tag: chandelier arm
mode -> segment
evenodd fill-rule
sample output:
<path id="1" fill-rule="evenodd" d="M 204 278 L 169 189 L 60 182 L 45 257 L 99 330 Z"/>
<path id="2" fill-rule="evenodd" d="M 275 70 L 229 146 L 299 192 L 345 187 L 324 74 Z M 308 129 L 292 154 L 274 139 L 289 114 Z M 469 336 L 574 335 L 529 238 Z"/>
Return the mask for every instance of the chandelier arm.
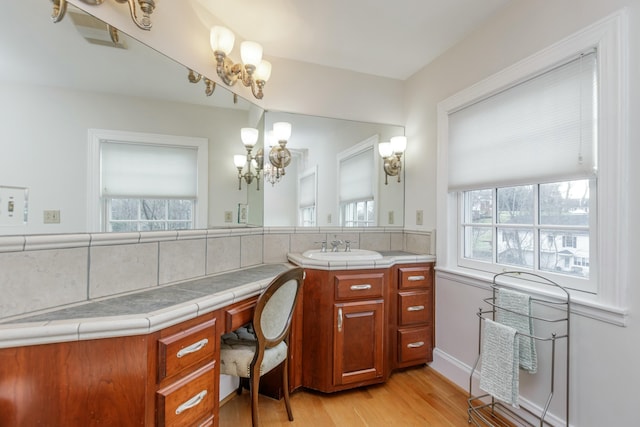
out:
<path id="1" fill-rule="evenodd" d="M 128 3 L 130 11 L 131 17 L 134 22 L 140 29 L 145 30 L 150 30 L 152 26 L 150 16 L 153 11 L 155 6 L 154 0 L 137 0 L 139 5 L 142 12 L 142 17 L 140 20 L 138 17 L 137 11 L 135 3 L 136 0 L 115 0 L 119 3 Z"/>
<path id="2" fill-rule="evenodd" d="M 53 23 L 57 23 L 61 21 L 64 17 L 66 13 L 67 5 L 67 0 L 51 0 L 53 4 L 53 11 L 51 17 Z"/>

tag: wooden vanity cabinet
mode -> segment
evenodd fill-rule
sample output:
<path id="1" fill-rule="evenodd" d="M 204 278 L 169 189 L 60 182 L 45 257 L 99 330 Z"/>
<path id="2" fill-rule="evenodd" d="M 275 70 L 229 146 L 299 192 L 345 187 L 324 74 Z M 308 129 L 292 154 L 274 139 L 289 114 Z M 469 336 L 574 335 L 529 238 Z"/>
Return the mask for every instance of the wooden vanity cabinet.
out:
<path id="1" fill-rule="evenodd" d="M 430 362 L 433 360 L 434 335 L 434 306 L 433 263 L 424 263 L 422 264 L 409 264 L 394 266 L 392 275 L 394 283 L 392 295 L 392 300 L 394 307 L 390 324 L 391 348 L 391 361 L 392 369 L 408 367 Z"/>
<path id="2" fill-rule="evenodd" d="M 308 269 L 306 273 L 304 288 L 303 330 L 304 344 L 302 348 L 302 382 L 305 387 L 325 392 L 332 392 L 369 384 L 384 382 L 388 375 L 387 360 L 385 356 L 386 342 L 385 323 L 387 316 L 385 301 L 388 290 L 388 269 L 348 271 L 329 271 Z"/>
<path id="3" fill-rule="evenodd" d="M 47 344 L 0 349 L 0 427 L 29 426 L 173 426 L 218 426 L 219 377 L 218 368 L 220 331 L 218 327 L 218 312 L 213 312 L 151 334 Z"/>
<path id="4" fill-rule="evenodd" d="M 219 342 L 221 333 L 217 326 L 218 320 L 214 312 L 160 331 L 157 341 L 157 371 L 156 412 L 156 426 L 161 427 L 169 426 L 174 427 L 210 425 L 217 425 L 216 415 L 219 407 Z"/>

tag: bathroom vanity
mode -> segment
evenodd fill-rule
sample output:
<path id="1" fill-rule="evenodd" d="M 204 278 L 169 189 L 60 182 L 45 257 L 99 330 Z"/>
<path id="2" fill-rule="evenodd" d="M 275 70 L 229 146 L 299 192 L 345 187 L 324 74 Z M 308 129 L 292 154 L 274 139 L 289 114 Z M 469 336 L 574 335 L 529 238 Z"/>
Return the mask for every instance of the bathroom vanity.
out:
<path id="1" fill-rule="evenodd" d="M 254 267 L 189 281 L 140 293 L 122 296 L 47 313 L 0 325 L 0 426 L 172 426 L 216 426 L 219 403 L 219 341 L 221 335 L 251 320 L 257 296 L 277 274 L 290 268 L 291 264 L 272 264 Z"/>
<path id="2" fill-rule="evenodd" d="M 292 266 L 286 264 L 267 264 L 187 281 L 146 291 L 99 300 L 0 324 L 0 427 L 22 425 L 217 426 L 219 403 L 219 337 L 250 321 L 257 297 L 273 278 Z M 317 260 L 307 261 L 304 287 L 292 324 L 289 371 L 291 390 L 301 387 L 331 392 L 385 381 L 394 369 L 430 362 L 433 345 L 433 257 L 395 252 L 385 254 L 374 261 L 361 260 L 343 261 Z M 277 397 L 281 390 L 272 390 Z"/>
<path id="3" fill-rule="evenodd" d="M 382 256 L 368 259 L 360 252 L 354 251 L 353 255 L 327 252 L 325 256 L 315 253 L 289 254 L 289 260 L 305 268 L 303 315 L 302 382 L 304 387 L 325 392 L 333 392 L 361 386 L 384 382 L 393 370 L 432 362 L 434 339 L 433 257 L 416 255 L 398 251 L 382 252 Z"/>

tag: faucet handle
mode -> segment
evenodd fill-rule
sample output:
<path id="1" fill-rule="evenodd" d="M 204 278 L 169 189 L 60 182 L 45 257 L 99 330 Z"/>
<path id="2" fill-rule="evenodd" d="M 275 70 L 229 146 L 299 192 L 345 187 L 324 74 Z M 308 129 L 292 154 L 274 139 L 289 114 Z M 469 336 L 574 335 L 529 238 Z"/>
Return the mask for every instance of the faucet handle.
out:
<path id="1" fill-rule="evenodd" d="M 321 248 L 321 252 L 326 252 L 327 246 L 327 241 L 325 240 L 321 241 L 317 241 L 313 243 L 320 243 L 322 245 Z"/>
<path id="2" fill-rule="evenodd" d="M 345 252 L 350 252 L 351 250 L 351 243 L 357 243 L 357 242 L 349 240 L 346 240 L 344 241 L 345 245 Z"/>

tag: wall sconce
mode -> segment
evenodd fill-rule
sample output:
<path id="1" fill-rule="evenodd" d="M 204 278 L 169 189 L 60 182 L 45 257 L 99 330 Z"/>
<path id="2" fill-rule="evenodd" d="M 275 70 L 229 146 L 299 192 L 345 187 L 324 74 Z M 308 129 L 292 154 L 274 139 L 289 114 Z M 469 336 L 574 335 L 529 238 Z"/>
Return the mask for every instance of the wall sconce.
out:
<path id="1" fill-rule="evenodd" d="M 284 170 L 281 171 L 280 169 L 273 166 L 270 161 L 264 165 L 263 174 L 264 172 L 264 181 L 272 184 L 272 186 L 279 182 L 281 178 L 284 174 Z M 265 135 L 265 147 L 267 146 L 271 149 L 278 143 L 273 134 L 273 130 L 268 130 Z"/>
<path id="2" fill-rule="evenodd" d="M 257 190 L 260 191 L 260 181 L 264 160 L 263 150 L 262 148 L 257 151 L 255 156 L 252 155 L 252 151 L 258 139 L 259 129 L 249 128 L 241 128 L 241 138 L 247 152 L 246 155 L 234 155 L 234 164 L 238 170 L 239 190 L 242 190 L 242 178 L 249 186 L 255 178 L 257 185 Z M 247 165 L 247 172 L 243 173 L 244 166 Z M 252 166 L 255 168 L 256 172 L 252 172 Z"/>
<path id="3" fill-rule="evenodd" d="M 226 85 L 233 86 L 239 79 L 246 87 L 250 87 L 255 98 L 262 99 L 263 95 L 263 88 L 270 77 L 271 73 L 271 65 L 268 61 L 262 60 L 262 47 L 258 43 L 250 41 L 245 41 L 241 43 L 241 56 L 242 64 L 235 64 L 228 56 L 232 49 L 235 41 L 235 36 L 228 28 L 220 26 L 215 26 L 211 28 L 210 37 L 210 43 L 216 59 L 217 65 L 217 74 Z"/>
<path id="4" fill-rule="evenodd" d="M 272 139 L 270 145 L 272 144 L 269 154 L 269 160 L 275 171 L 275 178 L 278 180 L 285 175 L 285 168 L 291 163 L 291 152 L 285 147 L 291 135 L 292 127 L 290 123 L 286 122 L 277 122 L 273 124 Z"/>
<path id="5" fill-rule="evenodd" d="M 137 0 L 139 7 L 142 12 L 142 18 L 138 17 L 136 5 L 136 0 L 115 0 L 117 3 L 128 3 L 132 20 L 141 30 L 150 30 L 152 26 L 150 17 L 155 7 L 155 0 Z M 51 0 L 53 4 L 53 8 L 52 19 L 55 24 L 63 18 L 66 11 L 66 0 Z M 105 0 L 80 0 L 89 5 L 101 5 Z"/>
<path id="6" fill-rule="evenodd" d="M 385 142 L 379 143 L 378 147 L 380 156 L 384 159 L 385 185 L 388 185 L 388 176 L 398 176 L 398 182 L 401 182 L 401 177 L 402 163 L 401 158 L 406 148 L 407 140 L 405 136 L 397 136 L 391 138 L 390 142 Z"/>

